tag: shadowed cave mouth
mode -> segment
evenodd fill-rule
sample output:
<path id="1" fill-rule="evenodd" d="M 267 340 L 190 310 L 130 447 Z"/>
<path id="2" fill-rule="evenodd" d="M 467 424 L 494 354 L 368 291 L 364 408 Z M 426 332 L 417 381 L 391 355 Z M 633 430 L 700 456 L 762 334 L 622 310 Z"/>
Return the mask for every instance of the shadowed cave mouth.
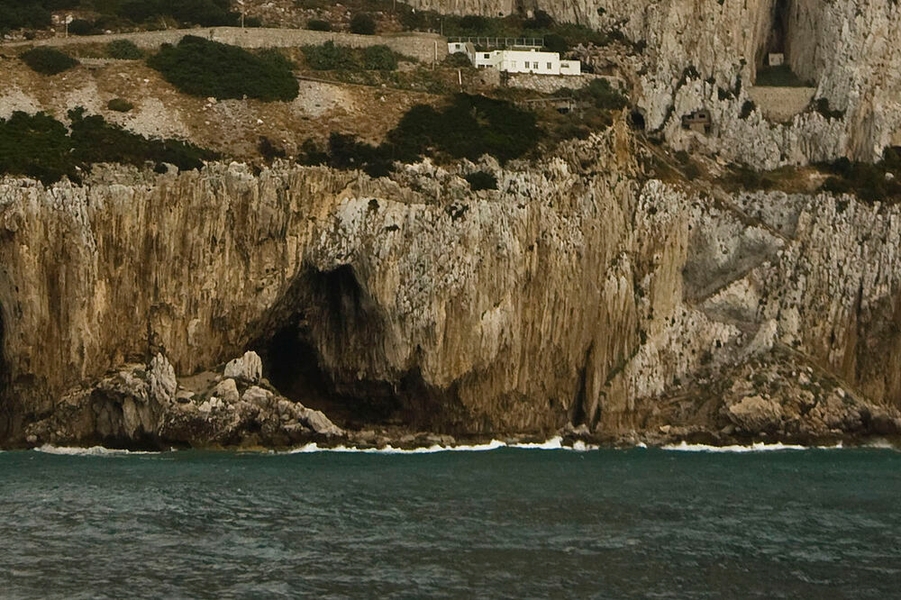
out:
<path id="1" fill-rule="evenodd" d="M 373 425 L 428 426 L 422 420 L 428 416 L 422 403 L 432 395 L 416 369 L 403 375 L 395 382 L 390 382 L 358 378 L 351 364 L 344 368 L 345 372 L 333 373 L 324 368 L 318 346 L 323 344 L 334 357 L 352 356 L 359 360 L 369 355 L 382 334 L 382 326 L 374 303 L 359 283 L 350 265 L 343 265 L 325 272 L 309 268 L 295 281 L 282 303 L 280 314 L 284 315 L 255 346 L 264 361 L 265 374 L 272 385 L 288 398 L 311 408 L 323 411 L 333 422 L 347 429 L 358 429 Z"/>

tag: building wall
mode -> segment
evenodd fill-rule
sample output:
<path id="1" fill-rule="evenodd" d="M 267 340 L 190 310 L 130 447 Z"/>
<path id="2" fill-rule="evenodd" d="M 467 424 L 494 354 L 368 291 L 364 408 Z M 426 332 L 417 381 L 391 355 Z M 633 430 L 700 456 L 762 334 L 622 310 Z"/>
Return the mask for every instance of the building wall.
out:
<path id="1" fill-rule="evenodd" d="M 481 68 L 494 68 L 500 71 L 511 73 L 531 73 L 545 75 L 579 75 L 581 71 L 579 61 L 561 60 L 558 53 L 533 50 L 511 50 L 477 51 L 471 48 L 471 44 L 457 43 L 448 43 L 448 53 L 465 52 L 476 67 Z"/>

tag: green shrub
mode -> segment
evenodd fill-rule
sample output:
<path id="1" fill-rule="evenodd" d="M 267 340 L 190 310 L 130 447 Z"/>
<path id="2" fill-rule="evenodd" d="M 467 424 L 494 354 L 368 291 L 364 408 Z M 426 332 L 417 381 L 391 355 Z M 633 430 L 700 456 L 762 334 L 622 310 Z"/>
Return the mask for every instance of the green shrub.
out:
<path id="1" fill-rule="evenodd" d="M 376 23 L 372 16 L 366 13 L 358 13 L 351 18 L 350 25 L 350 31 L 355 34 L 372 35 L 376 33 Z"/>
<path id="2" fill-rule="evenodd" d="M 84 19 L 73 19 L 68 26 L 68 33 L 72 35 L 83 36 L 92 35 L 98 33 L 93 23 Z"/>
<path id="3" fill-rule="evenodd" d="M 80 181 L 79 169 L 97 162 L 117 162 L 141 166 L 146 162 L 165 162 L 177 165 L 181 169 L 200 168 L 204 161 L 216 158 L 216 154 L 179 141 L 169 140 L 149 140 L 108 123 L 100 116 L 84 116 L 84 109 L 78 108 L 68 112 L 72 124 L 68 130 L 62 123 L 43 113 L 32 115 L 17 111 L 7 120 L 0 119 L 0 172 L 30 176 L 48 184 L 67 176 L 74 181 Z"/>
<path id="4" fill-rule="evenodd" d="M 16 110 L 7 121 L 0 118 L 0 173 L 22 175 L 36 178 L 47 184 L 57 181 L 65 175 L 76 181 L 79 175 L 71 156 L 72 144 L 65 126 L 45 113 L 29 114 Z"/>
<path id="5" fill-rule="evenodd" d="M 124 0 L 115 11 L 118 16 L 126 18 L 135 23 L 140 23 L 163 17 L 170 17 L 182 24 L 191 25 L 198 25 L 207 27 L 237 25 L 240 20 L 240 14 L 231 11 L 231 0 Z"/>
<path id="6" fill-rule="evenodd" d="M 318 19 L 314 19 L 307 22 L 307 29 L 317 31 L 331 31 L 332 29 L 331 24 L 327 21 L 322 20 Z"/>
<path id="7" fill-rule="evenodd" d="M 275 50 L 254 55 L 241 48 L 220 43 L 193 36 L 184 36 L 177 46 L 163 45 L 158 53 L 148 58 L 148 65 L 161 72 L 164 78 L 185 93 L 201 97 L 234 98 L 248 97 L 268 101 L 283 100 L 287 101 L 296 98 L 299 88 L 288 61 Z"/>
<path id="8" fill-rule="evenodd" d="M 824 183 L 821 189 L 834 193 L 852 193 L 865 202 L 870 202 L 901 199 L 901 181 L 893 175 L 886 179 L 886 174 L 891 172 L 893 165 L 890 157 L 887 161 L 884 154 L 883 160 L 875 164 L 869 163 L 853 162 L 843 157 L 831 163 L 824 163 L 817 165 L 822 171 L 831 174 Z"/>
<path id="9" fill-rule="evenodd" d="M 108 109 L 119 112 L 128 112 L 134 108 L 134 105 L 130 102 L 124 99 L 120 98 L 113 98 L 108 102 L 107 107 Z"/>
<path id="10" fill-rule="evenodd" d="M 42 29 L 51 25 L 51 10 L 56 10 L 55 3 L 38 0 L 0 0 L 0 33 L 4 33 L 12 30 L 24 28 Z"/>
<path id="11" fill-rule="evenodd" d="M 474 161 L 484 154 L 488 154 L 503 162 L 523 155 L 535 146 L 539 137 L 535 115 L 506 101 L 460 93 L 454 96 L 452 103 L 443 109 L 437 110 L 427 105 L 415 105 L 402 118 L 395 129 L 388 133 L 387 142 L 393 149 L 392 156 L 404 161 L 412 161 L 432 150 L 444 153 L 454 158 L 468 158 Z"/>
<path id="12" fill-rule="evenodd" d="M 126 39 L 120 39 L 109 42 L 106 46 L 106 52 L 107 56 L 114 59 L 131 60 L 135 60 L 143 58 L 143 52 L 138 48 L 134 42 Z"/>
<path id="13" fill-rule="evenodd" d="M 472 191 L 485 190 L 497 190 L 497 179 L 493 174 L 485 171 L 477 171 L 466 175 L 463 177 L 469 184 Z"/>
<path id="14" fill-rule="evenodd" d="M 66 54 L 54 48 L 42 47 L 38 47 L 27 51 L 19 56 L 32 70 L 45 75 L 52 75 L 60 73 L 69 69 L 79 64 L 78 61 Z"/>
<path id="15" fill-rule="evenodd" d="M 331 40 L 321 45 L 315 46 L 306 46 L 302 48 L 307 64 L 314 70 L 358 71 L 362 69 L 390 71 L 397 69 L 399 58 L 397 54 L 387 46 L 383 45 L 370 46 L 362 49 L 336 45 Z"/>
<path id="16" fill-rule="evenodd" d="M 385 45 L 375 45 L 363 49 L 362 54 L 362 61 L 364 69 L 369 70 L 373 70 L 392 71 L 397 69 L 398 65 L 398 59 L 395 52 Z"/>
<path id="17" fill-rule="evenodd" d="M 258 144 L 258 150 L 263 158 L 270 163 L 277 158 L 285 158 L 286 154 L 285 150 L 271 141 L 268 137 L 260 136 Z"/>
<path id="18" fill-rule="evenodd" d="M 319 70 L 356 70 L 360 68 L 360 64 L 354 51 L 350 47 L 336 45 L 331 40 L 321 45 L 315 46 L 303 46 L 302 50 L 307 63 L 312 69 Z"/>
<path id="19" fill-rule="evenodd" d="M 577 98 L 589 100 L 597 108 L 605 110 L 621 110 L 628 105 L 628 100 L 617 90 L 612 87 L 607 79 L 594 79 L 585 87 L 575 92 Z"/>
<path id="20" fill-rule="evenodd" d="M 456 68 L 464 68 L 473 66 L 468 56 L 462 52 L 457 52 L 452 54 L 448 54 L 445 58 L 443 62 L 445 65 Z"/>
<path id="21" fill-rule="evenodd" d="M 148 139 L 108 123 L 99 115 L 85 116 L 82 107 L 69 111 L 71 138 L 74 149 L 73 155 L 80 162 L 86 164 L 101 162 L 115 162 L 140 166 L 147 162 L 164 162 L 173 164 L 183 170 L 202 168 L 204 160 L 211 160 L 218 158 L 216 154 L 181 141 L 171 140 Z"/>
<path id="22" fill-rule="evenodd" d="M 547 50 L 553 52 L 557 52 L 561 54 L 568 52 L 569 48 L 569 44 L 565 38 L 561 35 L 556 33 L 551 33 L 544 36 L 544 45 Z"/>

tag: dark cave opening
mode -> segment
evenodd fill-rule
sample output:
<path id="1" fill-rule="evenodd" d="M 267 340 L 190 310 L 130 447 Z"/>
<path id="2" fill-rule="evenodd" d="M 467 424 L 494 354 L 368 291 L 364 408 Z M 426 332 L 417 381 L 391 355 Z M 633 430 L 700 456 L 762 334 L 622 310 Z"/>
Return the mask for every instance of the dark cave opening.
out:
<path id="1" fill-rule="evenodd" d="M 786 53 L 788 48 L 787 44 L 789 29 L 790 0 L 776 0 L 773 6 L 772 20 L 772 24 L 766 48 L 766 53 Z"/>
<path id="2" fill-rule="evenodd" d="M 254 346 L 263 358 L 265 373 L 271 384 L 285 396 L 310 408 L 322 411 L 337 424 L 345 428 L 356 429 L 368 424 L 388 424 L 399 420 L 400 404 L 394 386 L 386 382 L 362 378 L 353 373 L 343 358 L 348 355 L 365 362 L 372 350 L 372 340 L 379 336 L 380 328 L 371 299 L 360 285 L 352 268 L 346 264 L 329 271 L 309 269 L 300 276 L 288 296 L 292 311 Z M 338 366 L 338 372 L 333 373 L 323 367 L 323 353 L 327 353 Z"/>
<path id="3" fill-rule="evenodd" d="M 325 413 L 334 423 L 346 429 L 357 430 L 370 427 L 395 426 L 434 431 L 451 431 L 460 420 L 455 408 L 456 387 L 447 390 L 435 388 L 426 382 L 416 364 L 401 372 L 394 372 L 384 365 L 382 342 L 385 332 L 380 310 L 365 288 L 361 286 L 352 267 L 344 265 L 328 271 L 308 269 L 299 276 L 271 314 L 268 324 L 252 346 L 262 356 L 265 375 L 276 389 L 289 399 Z"/>
<path id="4" fill-rule="evenodd" d="M 632 129 L 638 131 L 645 131 L 646 125 L 644 114 L 640 110 L 636 109 L 630 112 L 629 119 L 629 123 Z"/>

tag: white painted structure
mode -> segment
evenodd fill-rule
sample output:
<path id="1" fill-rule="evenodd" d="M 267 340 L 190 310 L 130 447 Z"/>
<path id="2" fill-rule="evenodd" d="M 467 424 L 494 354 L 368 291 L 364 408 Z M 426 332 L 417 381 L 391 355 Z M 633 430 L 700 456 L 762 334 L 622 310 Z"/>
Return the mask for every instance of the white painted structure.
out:
<path id="1" fill-rule="evenodd" d="M 511 49 L 484 51 L 477 51 L 471 42 L 452 42 L 447 45 L 449 54 L 462 53 L 467 55 L 474 66 L 481 68 L 493 68 L 499 71 L 511 73 L 530 73 L 548 75 L 581 75 L 581 66 L 579 60 L 562 60 L 557 52 L 545 52 L 534 48 L 521 50 Z"/>

